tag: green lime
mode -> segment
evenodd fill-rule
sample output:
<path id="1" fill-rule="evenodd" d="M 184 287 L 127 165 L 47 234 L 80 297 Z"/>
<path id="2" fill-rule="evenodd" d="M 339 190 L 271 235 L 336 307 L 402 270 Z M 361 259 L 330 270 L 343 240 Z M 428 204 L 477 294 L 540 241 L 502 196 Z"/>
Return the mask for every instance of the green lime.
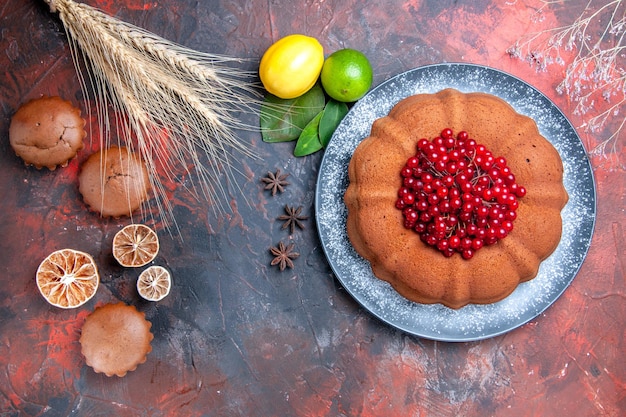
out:
<path id="1" fill-rule="evenodd" d="M 373 72 L 370 62 L 364 54 L 357 50 L 346 48 L 337 51 L 331 54 L 324 62 L 321 73 L 321 80 L 323 88 L 329 96 L 338 101 L 345 102 L 353 102 L 364 96 L 370 89 L 373 79 Z"/>

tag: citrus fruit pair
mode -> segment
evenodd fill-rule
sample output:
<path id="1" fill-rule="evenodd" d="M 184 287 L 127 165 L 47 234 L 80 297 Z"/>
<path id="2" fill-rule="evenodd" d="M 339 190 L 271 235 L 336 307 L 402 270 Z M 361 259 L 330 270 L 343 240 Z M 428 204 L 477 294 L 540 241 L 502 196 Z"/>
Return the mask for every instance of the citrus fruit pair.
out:
<path id="1" fill-rule="evenodd" d="M 145 225 L 141 224 L 133 224 L 125 227 L 116 234 L 113 241 L 113 254 L 116 259 L 122 266 L 129 267 L 140 267 L 145 265 L 154 260 L 158 253 L 160 247 L 157 234 L 152 229 Z M 141 297 L 149 301 L 159 301 L 169 294 L 171 286 L 171 276 L 169 271 L 161 266 L 153 265 L 144 270 L 139 276 L 137 282 L 137 290 Z"/>
<path id="2" fill-rule="evenodd" d="M 325 59 L 323 48 L 315 38 L 299 34 L 294 34 L 282 38 L 270 46 L 261 59 L 259 70 L 259 76 L 266 90 L 270 93 L 282 99 L 291 99 L 299 97 L 311 89 L 319 78 L 324 89 L 329 96 L 338 101 L 345 102 L 353 102 L 361 98 L 370 89 L 373 79 L 373 72 L 370 62 L 362 52 L 348 48 L 338 50 Z"/>

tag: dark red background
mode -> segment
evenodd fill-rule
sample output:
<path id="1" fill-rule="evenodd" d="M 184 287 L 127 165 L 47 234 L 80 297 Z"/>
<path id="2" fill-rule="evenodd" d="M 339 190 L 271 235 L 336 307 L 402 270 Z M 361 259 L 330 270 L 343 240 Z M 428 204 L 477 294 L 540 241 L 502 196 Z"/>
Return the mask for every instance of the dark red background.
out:
<path id="1" fill-rule="evenodd" d="M 178 190 L 172 194 L 182 239 L 160 229 L 161 251 L 157 261 L 173 270 L 174 284 L 171 294 L 158 304 L 141 301 L 133 287 L 138 272 L 118 267 L 109 252 L 113 234 L 130 220 L 105 220 L 87 211 L 78 194 L 76 178 L 80 162 L 94 149 L 90 145 L 67 167 L 53 172 L 25 167 L 8 145 L 10 116 L 27 100 L 45 94 L 61 96 L 86 110 L 61 23 L 40 0 L 4 0 L 0 6 L 0 159 L 0 415 L 249 416 L 618 416 L 626 414 L 626 305 L 624 213 L 625 175 L 616 152 L 623 152 L 623 136 L 609 159 L 593 157 L 598 195 L 598 217 L 591 249 L 574 283 L 550 309 L 526 325 L 507 334 L 480 342 L 452 344 L 419 339 L 384 325 L 364 311 L 336 282 L 322 251 L 314 223 L 314 189 L 322 153 L 299 159 L 292 157 L 293 144 L 265 144 L 255 132 L 240 133 L 261 158 L 242 160 L 240 185 L 252 205 L 234 192 L 229 203 L 234 212 L 216 217 L 209 205 Z M 192 1 L 88 0 L 108 13 L 195 49 L 257 60 L 272 42 L 295 31 L 319 38 L 327 53 L 346 46 L 362 50 L 373 63 L 376 85 L 400 72 L 425 64 L 457 61 L 488 65 L 512 73 L 539 88 L 579 127 L 585 120 L 573 112 L 575 104 L 554 91 L 565 69 L 555 65 L 543 73 L 507 55 L 506 49 L 525 33 L 570 23 L 581 13 L 584 2 L 544 9 L 541 20 L 532 18 L 541 1 L 434 0 L 380 1 Z M 99 304 L 120 301 L 135 305 L 153 324 L 153 350 L 146 363 L 123 378 L 108 378 L 85 366 L 78 341 L 82 321 Z M 102 282 L 97 295 L 83 307 L 67 311 L 51 307 L 40 297 L 33 278 L 38 264 L 50 251 L 67 246 L 93 253 L 100 267 Z M 293 240 L 300 255 L 293 270 L 270 267 L 269 246 Z M 290 236 L 276 219 L 286 204 L 303 206 L 307 228 Z M 274 197 L 262 190 L 261 177 L 278 168 L 290 174 L 287 191 Z M 619 121 L 616 117 L 605 131 L 592 135 L 579 128 L 580 137 L 590 149 L 609 136 Z"/>

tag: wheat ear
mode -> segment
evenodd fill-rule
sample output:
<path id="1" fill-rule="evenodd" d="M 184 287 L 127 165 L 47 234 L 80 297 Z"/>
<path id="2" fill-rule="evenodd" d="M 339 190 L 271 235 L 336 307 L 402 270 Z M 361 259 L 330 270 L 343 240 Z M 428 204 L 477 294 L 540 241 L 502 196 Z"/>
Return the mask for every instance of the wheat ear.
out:
<path id="1" fill-rule="evenodd" d="M 237 170 L 231 162 L 235 153 L 254 157 L 250 148 L 234 135 L 234 130 L 251 128 L 238 120 L 236 114 L 243 112 L 250 112 L 258 101 L 258 91 L 253 73 L 235 67 L 242 61 L 230 57 L 199 52 L 171 42 L 145 30 L 110 16 L 95 8 L 69 0 L 44 0 L 53 12 L 58 13 L 67 33 L 72 55 L 83 90 L 93 89 L 101 146 L 110 146 L 115 133 L 122 144 L 139 153 L 147 166 L 158 212 L 166 226 L 176 225 L 171 204 L 166 193 L 166 181 L 174 181 L 186 188 L 196 196 L 211 200 L 219 211 L 223 211 L 227 192 L 223 185 L 224 176 L 232 180 Z M 192 178 L 189 186 L 180 181 L 181 170 L 184 177 Z M 86 74 L 81 73 L 81 62 L 85 63 Z"/>

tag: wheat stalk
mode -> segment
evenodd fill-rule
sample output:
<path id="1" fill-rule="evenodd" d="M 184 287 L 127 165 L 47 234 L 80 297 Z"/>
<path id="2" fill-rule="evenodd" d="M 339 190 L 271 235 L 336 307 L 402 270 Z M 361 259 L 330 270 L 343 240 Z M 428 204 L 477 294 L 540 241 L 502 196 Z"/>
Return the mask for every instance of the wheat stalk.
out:
<path id="1" fill-rule="evenodd" d="M 223 200 L 228 197 L 223 183 L 224 176 L 232 180 L 237 171 L 231 162 L 235 153 L 246 156 L 254 156 L 250 148 L 236 137 L 233 130 L 253 128 L 237 120 L 236 114 L 253 111 L 259 100 L 253 73 L 235 67 L 241 60 L 220 55 L 198 52 L 169 41 L 143 29 L 110 16 L 95 8 L 69 0 L 44 0 L 53 12 L 58 13 L 68 36 L 72 56 L 83 90 L 93 89 L 101 147 L 109 146 L 117 134 L 119 144 L 139 153 L 147 166 L 158 212 L 166 227 L 176 226 L 172 207 L 167 195 L 167 182 L 175 181 L 197 196 L 210 200 L 218 211 L 224 211 Z M 190 185 L 185 185 L 180 177 L 193 178 Z M 85 63 L 85 75 L 81 71 L 81 62 Z"/>

